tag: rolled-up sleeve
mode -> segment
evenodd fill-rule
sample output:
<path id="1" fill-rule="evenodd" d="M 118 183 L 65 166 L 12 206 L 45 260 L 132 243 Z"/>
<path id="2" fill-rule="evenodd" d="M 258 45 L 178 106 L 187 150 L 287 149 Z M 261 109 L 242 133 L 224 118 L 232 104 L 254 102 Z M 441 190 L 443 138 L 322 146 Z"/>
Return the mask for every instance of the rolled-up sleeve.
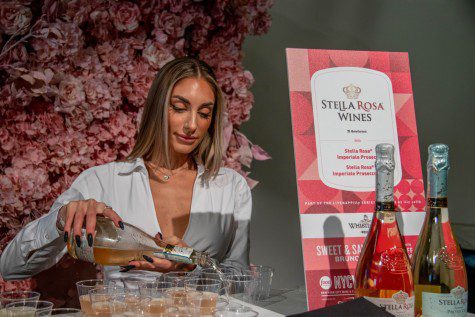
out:
<path id="1" fill-rule="evenodd" d="M 233 217 L 234 215 L 234 236 L 226 255 L 221 264 L 224 265 L 230 265 L 236 267 L 248 268 L 249 264 L 250 240 L 250 225 L 252 210 L 252 198 L 250 189 L 244 178 L 240 176 L 236 186 L 236 196 Z"/>
<path id="2" fill-rule="evenodd" d="M 83 193 L 86 188 L 84 172 L 73 182 L 72 186 L 59 197 L 52 206 L 49 213 L 31 222 L 24 227 L 7 246 L 2 253 L 0 259 L 0 272 L 4 280 L 24 279 L 32 276 L 56 264 L 64 255 L 67 252 L 66 245 L 56 226 L 57 216 L 60 208 L 72 201 L 85 199 Z"/>

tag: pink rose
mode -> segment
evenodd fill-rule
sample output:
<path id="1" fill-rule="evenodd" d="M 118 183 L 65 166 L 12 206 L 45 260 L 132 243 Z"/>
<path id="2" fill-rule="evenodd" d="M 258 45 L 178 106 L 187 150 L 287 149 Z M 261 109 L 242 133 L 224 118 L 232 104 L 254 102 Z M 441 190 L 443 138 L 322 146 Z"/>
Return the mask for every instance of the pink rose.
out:
<path id="1" fill-rule="evenodd" d="M 21 35 L 26 33 L 30 24 L 32 17 L 32 13 L 29 8 L 13 2 L 8 2 L 0 4 L 0 30 L 8 35 L 21 34 Z"/>
<path id="2" fill-rule="evenodd" d="M 145 43 L 145 48 L 142 53 L 142 57 L 156 70 L 157 70 L 164 66 L 165 64 L 174 59 L 174 57 L 170 51 L 164 47 L 161 47 L 158 43 L 154 43 L 150 40 L 147 40 L 146 45 Z"/>
<path id="3" fill-rule="evenodd" d="M 11 151 L 14 148 L 15 142 L 14 138 L 12 137 L 7 129 L 2 127 L 1 129 L 0 127 L 0 148 L 7 152 L 7 151 Z"/>
<path id="4" fill-rule="evenodd" d="M 141 17 L 141 14 L 139 8 L 136 4 L 129 2 L 120 2 L 120 3 L 111 7 L 110 12 L 113 22 L 117 30 L 125 32 L 130 33 L 134 31 L 138 28 Z"/>
<path id="5" fill-rule="evenodd" d="M 92 35 L 98 39 L 102 41 L 108 41 L 115 37 L 117 32 L 111 20 L 111 17 L 108 11 L 104 10 L 97 10 L 90 13 L 90 17 L 93 23 L 93 27 L 91 31 Z"/>
<path id="6" fill-rule="evenodd" d="M 252 75 L 248 70 L 245 71 L 234 76 L 231 84 L 234 91 L 238 96 L 242 98 L 246 98 L 249 93 L 249 90 L 250 86 L 254 83 L 254 79 Z"/>
<path id="7" fill-rule="evenodd" d="M 128 71 L 129 80 L 127 81 L 124 80 L 122 84 L 122 92 L 129 102 L 138 107 L 142 107 L 144 104 L 149 90 L 154 78 L 155 73 L 150 71 L 150 67 L 146 62 L 140 61 L 133 64 Z"/>
<path id="8" fill-rule="evenodd" d="M 42 62 L 49 62 L 54 60 L 58 56 L 63 56 L 67 58 L 73 57 L 84 45 L 84 37 L 82 31 L 77 24 L 64 22 L 58 22 L 52 23 L 36 32 L 35 37 L 30 43 L 36 52 L 36 57 Z M 55 62 L 59 64 L 59 61 Z"/>
<path id="9" fill-rule="evenodd" d="M 93 78 L 85 80 L 84 88 L 86 96 L 86 99 L 90 107 L 90 109 L 94 117 L 100 119 L 104 118 L 108 118 L 113 110 L 113 105 L 116 106 L 117 102 L 113 102 L 112 93 L 120 94 L 120 91 L 114 91 L 100 78 Z"/>
<path id="10" fill-rule="evenodd" d="M 167 11 L 163 11 L 156 15 L 154 20 L 154 24 L 155 28 L 154 32 L 161 34 L 163 33 L 175 39 L 177 39 L 184 36 L 183 18 Z"/>
<path id="11" fill-rule="evenodd" d="M 55 100 L 55 111 L 59 112 L 68 113 L 72 113 L 75 108 L 80 105 L 85 101 L 85 94 L 83 84 L 80 79 L 74 77 L 70 75 L 68 75 L 60 82 L 59 87 L 58 95 Z"/>

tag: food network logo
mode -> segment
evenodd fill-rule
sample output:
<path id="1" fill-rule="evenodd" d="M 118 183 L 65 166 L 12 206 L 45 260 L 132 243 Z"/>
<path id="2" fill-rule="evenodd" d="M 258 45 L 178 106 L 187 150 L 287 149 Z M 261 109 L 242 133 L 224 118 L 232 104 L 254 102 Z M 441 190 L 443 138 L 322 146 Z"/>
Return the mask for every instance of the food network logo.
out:
<path id="1" fill-rule="evenodd" d="M 332 281 L 330 277 L 326 276 L 322 276 L 319 283 L 322 289 L 326 290 L 330 289 L 332 285 Z"/>

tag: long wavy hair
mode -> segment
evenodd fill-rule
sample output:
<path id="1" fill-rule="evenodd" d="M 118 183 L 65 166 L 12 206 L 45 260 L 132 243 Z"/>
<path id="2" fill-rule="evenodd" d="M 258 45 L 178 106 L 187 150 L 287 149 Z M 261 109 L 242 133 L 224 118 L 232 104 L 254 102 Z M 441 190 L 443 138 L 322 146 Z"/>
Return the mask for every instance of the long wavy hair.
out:
<path id="1" fill-rule="evenodd" d="M 187 57 L 182 57 L 169 62 L 159 70 L 150 88 L 144 109 L 134 148 L 127 158 L 131 160 L 141 157 L 145 160 L 171 169 L 170 152 L 168 137 L 168 110 L 170 103 L 171 93 L 175 85 L 181 80 L 187 78 L 201 78 L 207 81 L 213 90 L 215 99 L 210 127 L 203 139 L 191 154 L 197 163 L 204 165 L 205 171 L 203 175 L 205 181 L 216 176 L 222 163 L 222 113 L 225 106 L 222 92 L 211 67 L 204 62 L 195 58 Z"/>

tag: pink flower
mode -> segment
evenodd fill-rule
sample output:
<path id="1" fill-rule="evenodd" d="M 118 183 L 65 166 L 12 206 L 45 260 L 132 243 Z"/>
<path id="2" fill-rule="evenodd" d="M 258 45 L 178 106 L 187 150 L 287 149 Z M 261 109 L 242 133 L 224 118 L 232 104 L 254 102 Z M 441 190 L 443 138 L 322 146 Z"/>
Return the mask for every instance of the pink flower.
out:
<path id="1" fill-rule="evenodd" d="M 234 125 L 240 125 L 245 121 L 249 120 L 250 116 L 250 112 L 252 105 L 254 101 L 252 93 L 249 93 L 246 98 L 239 98 L 234 96 L 229 99 L 228 104 L 228 110 L 229 118 Z"/>
<path id="2" fill-rule="evenodd" d="M 84 89 L 86 97 L 86 100 L 94 117 L 100 119 L 109 117 L 111 112 L 115 110 L 116 106 L 118 106 L 118 100 L 111 95 L 111 93 L 120 94 L 120 91 L 112 89 L 105 83 L 101 77 L 96 78 L 91 78 L 86 80 L 84 85 Z"/>
<path id="3" fill-rule="evenodd" d="M 247 97 L 249 93 L 249 89 L 254 82 L 254 78 L 250 72 L 246 70 L 247 71 L 245 71 L 234 76 L 231 85 L 237 95 L 242 98 L 246 98 Z"/>
<path id="4" fill-rule="evenodd" d="M 14 64 L 18 66 L 25 64 L 27 61 L 29 56 L 27 51 L 25 45 L 24 45 L 20 43 L 11 49 L 1 61 L 2 64 Z"/>
<path id="5" fill-rule="evenodd" d="M 129 102 L 138 107 L 142 107 L 144 104 L 148 94 L 149 90 L 154 78 L 154 72 L 150 72 L 148 64 L 140 61 L 133 64 L 128 71 L 129 82 L 123 82 L 122 90 L 124 94 L 127 98 Z"/>
<path id="6" fill-rule="evenodd" d="M 117 33 L 116 29 L 115 29 L 109 13 L 107 10 L 94 10 L 90 15 L 93 25 L 91 32 L 94 37 L 102 41 L 108 41 L 116 37 Z"/>
<path id="7" fill-rule="evenodd" d="M 37 58 L 42 62 L 49 62 L 53 60 L 58 56 L 70 58 L 74 56 L 84 44 L 84 38 L 81 30 L 78 25 L 74 23 L 62 22 L 52 23 L 36 32 L 35 38 L 31 42 L 32 46 L 36 52 Z"/>
<path id="8" fill-rule="evenodd" d="M 185 22 L 183 18 L 175 14 L 171 13 L 167 11 L 163 11 L 158 13 L 155 17 L 154 22 L 155 29 L 153 33 L 159 41 L 161 43 L 166 43 L 162 40 L 166 40 L 170 37 L 174 39 L 177 39 L 184 36 L 184 29 L 186 26 Z"/>
<path id="9" fill-rule="evenodd" d="M 158 43 L 154 43 L 149 39 L 145 44 L 145 48 L 142 53 L 142 57 L 153 67 L 153 69 L 157 70 L 164 66 L 165 64 L 174 59 L 174 57 L 170 51 Z"/>
<path id="10" fill-rule="evenodd" d="M 118 31 L 122 31 L 126 33 L 130 33 L 134 31 L 138 28 L 140 19 L 141 19 L 141 14 L 139 8 L 136 4 L 129 2 L 121 2 L 111 7 L 110 12 L 114 25 Z"/>
<path id="11" fill-rule="evenodd" d="M 254 159 L 262 161 L 265 160 L 271 159 L 271 156 L 259 146 L 255 144 L 253 144 L 251 148 L 251 149 Z"/>
<path id="12" fill-rule="evenodd" d="M 81 80 L 70 75 L 68 75 L 60 82 L 59 87 L 58 95 L 55 100 L 55 111 L 59 112 L 68 113 L 72 113 L 75 108 L 80 105 L 85 101 L 85 94 L 82 82 Z"/>
<path id="13" fill-rule="evenodd" d="M 1 127 L 3 128 L 0 128 L 0 148 L 7 152 L 12 150 L 15 144 L 15 140 L 14 139 L 5 127 Z"/>
<path id="14" fill-rule="evenodd" d="M 14 2 L 7 2 L 0 5 L 0 30 L 4 33 L 8 35 L 21 34 L 25 34 L 28 30 L 32 17 L 32 13 L 29 8 Z"/>

